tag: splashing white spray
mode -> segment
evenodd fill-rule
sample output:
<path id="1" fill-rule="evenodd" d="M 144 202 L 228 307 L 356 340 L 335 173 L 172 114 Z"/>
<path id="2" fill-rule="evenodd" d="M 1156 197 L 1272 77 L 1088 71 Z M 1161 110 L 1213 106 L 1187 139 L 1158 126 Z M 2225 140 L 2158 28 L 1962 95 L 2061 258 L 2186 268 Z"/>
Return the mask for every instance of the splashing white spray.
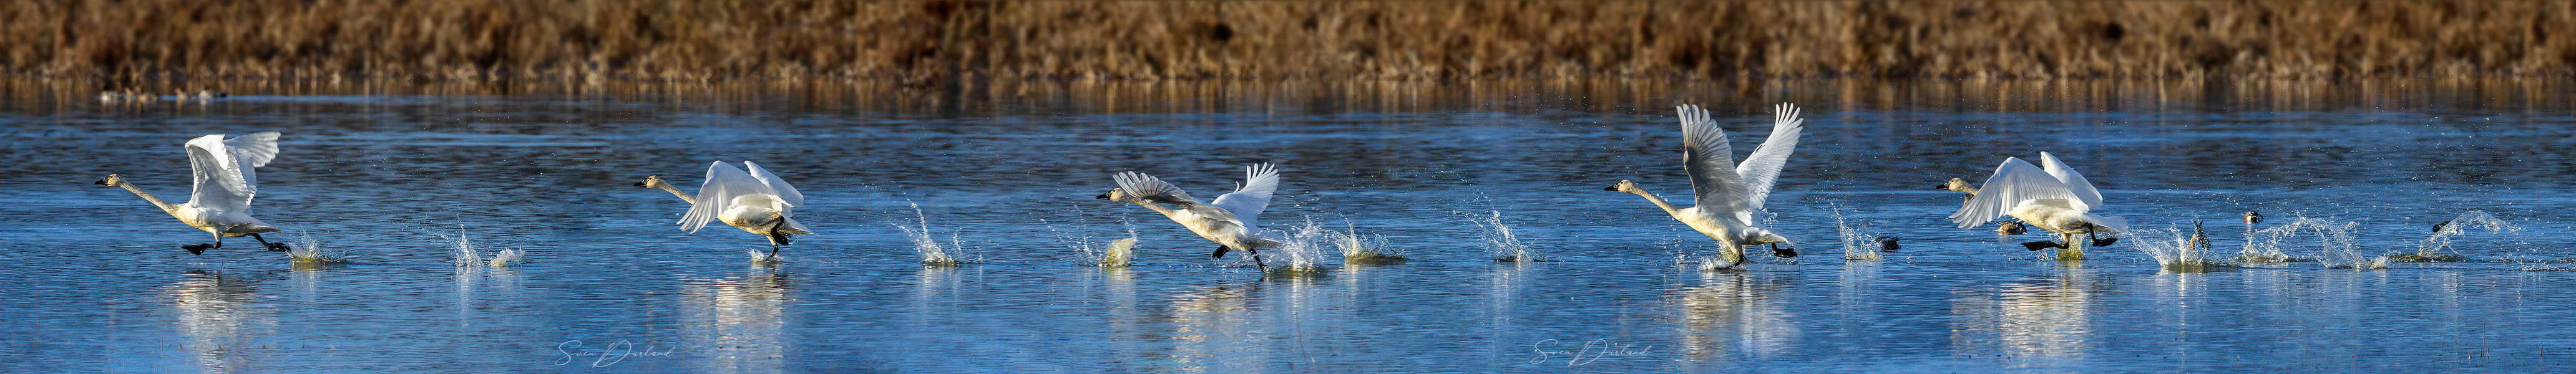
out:
<path id="1" fill-rule="evenodd" d="M 287 253 L 291 261 L 299 263 L 345 263 L 344 259 L 331 255 L 325 251 L 314 236 L 310 235 L 310 231 L 298 229 L 296 242 L 289 245 L 290 249 Z"/>
<path id="2" fill-rule="evenodd" d="M 1517 238 L 1509 224 L 1504 221 L 1503 214 L 1496 210 L 1484 215 L 1459 214 L 1481 228 L 1479 235 L 1496 261 L 1511 262 L 1532 262 L 1541 260 L 1531 249 Z"/>
<path id="3" fill-rule="evenodd" d="M 2450 250 L 2453 239 L 2470 234 L 2474 230 L 2482 230 L 2492 234 L 2519 232 L 2520 228 L 2498 219 L 2489 213 L 2477 210 L 2468 210 L 2452 219 L 2439 224 L 2433 234 L 2423 240 L 2419 245 L 2418 251 L 2410 255 L 2400 255 L 2397 260 L 2416 262 L 2447 262 L 2466 261 L 2465 256 L 2443 253 Z"/>
<path id="4" fill-rule="evenodd" d="M 1848 260 L 1864 261 L 1871 260 L 1879 260 L 1883 258 L 1880 247 L 1875 241 L 1876 235 L 1867 232 L 1865 228 L 1848 222 L 1843 214 L 1843 208 L 1837 203 L 1829 204 L 1838 232 L 1840 243 L 1845 253 L 1844 258 Z"/>
<path id="5" fill-rule="evenodd" d="M 917 203 L 912 203 L 911 208 L 915 211 L 918 226 L 894 225 L 905 233 L 912 241 L 924 264 L 933 265 L 951 265 L 971 263 L 967 258 L 964 247 L 954 232 L 950 232 L 947 244 L 940 242 L 929 227 L 926 215 L 919 207 Z"/>
<path id="6" fill-rule="evenodd" d="M 2168 227 L 2170 228 L 2140 230 L 2131 235 L 2135 242 L 2132 247 L 2154 258 L 2164 270 L 2180 272 L 2203 272 L 2233 266 L 2235 264 L 2214 257 L 2211 252 L 2211 246 L 2205 232 L 2196 228 L 2190 232 Z"/>

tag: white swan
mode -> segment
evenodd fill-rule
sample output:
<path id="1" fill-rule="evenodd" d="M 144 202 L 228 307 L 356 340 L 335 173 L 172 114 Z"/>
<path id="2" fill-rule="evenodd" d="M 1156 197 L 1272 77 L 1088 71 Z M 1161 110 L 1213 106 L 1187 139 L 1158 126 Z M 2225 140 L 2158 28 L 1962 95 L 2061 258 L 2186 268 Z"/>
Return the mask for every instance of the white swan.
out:
<path id="1" fill-rule="evenodd" d="M 1683 133 L 1685 167 L 1691 179 L 1695 199 L 1691 208 L 1677 208 L 1660 197 L 1641 188 L 1631 181 L 1622 180 L 1604 190 L 1637 194 L 1664 210 L 1676 220 L 1721 243 L 1721 258 L 1731 266 L 1743 264 L 1743 246 L 1747 244 L 1771 244 L 1777 256 L 1795 257 L 1794 248 L 1779 248 L 1779 244 L 1794 244 L 1788 239 L 1764 227 L 1760 219 L 1766 212 L 1765 201 L 1787 159 L 1793 152 L 1804 127 L 1796 107 L 1784 103 L 1776 107 L 1774 128 L 1770 136 L 1740 164 L 1734 162 L 1728 138 L 1701 108 L 1690 104 L 1677 107 Z"/>
<path id="2" fill-rule="evenodd" d="M 2077 235 L 2091 236 L 2096 233 L 2119 233 L 2128 230 L 2125 219 L 2092 214 L 2090 210 L 2103 204 L 2101 194 L 2082 175 L 2047 152 L 2041 152 L 2042 166 L 2035 166 L 2018 158 L 2007 158 L 1982 186 L 1964 191 L 1974 194 L 1958 211 L 1949 216 L 1959 228 L 1970 228 L 2006 215 L 2017 218 L 2027 226 L 2058 233 L 2062 242 L 2034 242 L 2025 244 L 2029 249 L 2060 248 L 2062 259 L 2082 257 L 2082 248 L 2075 240 Z M 2096 238 L 2091 243 L 2095 246 L 2106 246 L 2117 240 Z"/>
<path id="3" fill-rule="evenodd" d="M 1236 191 L 1222 195 L 1209 204 L 1202 204 L 1177 187 L 1149 175 L 1133 171 L 1116 174 L 1113 178 L 1119 186 L 1095 198 L 1138 204 L 1164 215 L 1202 237 L 1221 245 L 1210 256 L 1221 258 L 1231 250 L 1245 250 L 1259 268 L 1267 269 L 1258 252 L 1258 248 L 1276 246 L 1280 242 L 1262 237 L 1257 220 L 1277 188 L 1280 179 L 1275 165 L 1265 163 L 1246 166 L 1247 179 Z"/>
<path id="4" fill-rule="evenodd" d="M 268 242 L 258 234 L 281 231 L 250 216 L 250 204 L 257 193 L 255 168 L 267 165 L 277 154 L 279 132 L 261 132 L 228 139 L 219 134 L 202 136 L 188 141 L 184 147 L 189 155 L 194 187 L 190 200 L 183 204 L 173 205 L 132 185 L 116 173 L 94 183 L 123 188 L 135 194 L 186 224 L 214 235 L 214 242 L 180 246 L 194 254 L 202 254 L 206 249 L 221 248 L 222 238 L 249 236 L 261 242 L 266 249 L 273 251 L 287 251 L 285 243 Z"/>
<path id="5" fill-rule="evenodd" d="M 749 161 L 742 162 L 747 171 L 719 161 L 712 164 L 696 196 L 680 191 L 656 175 L 633 185 L 641 187 L 662 189 L 693 205 L 678 223 L 684 231 L 694 233 L 713 221 L 718 221 L 767 238 L 772 246 L 769 256 L 774 259 L 780 246 L 791 244 L 789 235 L 813 235 L 812 231 L 792 218 L 794 208 L 803 205 L 801 193 L 775 175 Z"/>

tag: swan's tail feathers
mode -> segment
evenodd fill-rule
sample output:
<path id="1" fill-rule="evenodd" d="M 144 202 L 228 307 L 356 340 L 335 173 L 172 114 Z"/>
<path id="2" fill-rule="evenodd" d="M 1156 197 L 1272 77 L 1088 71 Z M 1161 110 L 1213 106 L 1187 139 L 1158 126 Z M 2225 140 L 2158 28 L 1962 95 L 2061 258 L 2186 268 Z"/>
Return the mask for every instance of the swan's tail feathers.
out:
<path id="1" fill-rule="evenodd" d="M 1211 258 L 1222 258 L 1231 251 L 1231 247 L 1223 245 L 1221 245 L 1215 249 L 1211 255 Z"/>

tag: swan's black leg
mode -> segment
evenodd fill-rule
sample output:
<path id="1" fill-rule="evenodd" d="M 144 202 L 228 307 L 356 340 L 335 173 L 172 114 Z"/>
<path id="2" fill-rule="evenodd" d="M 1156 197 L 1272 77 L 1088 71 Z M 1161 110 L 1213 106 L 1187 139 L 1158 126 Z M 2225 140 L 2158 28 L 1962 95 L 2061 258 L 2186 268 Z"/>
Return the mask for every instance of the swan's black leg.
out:
<path id="1" fill-rule="evenodd" d="M 262 243 L 263 247 L 271 251 L 288 251 L 289 249 L 287 245 L 283 243 L 274 243 L 265 241 L 263 237 L 257 233 L 251 234 L 255 239 Z"/>
<path id="2" fill-rule="evenodd" d="M 772 244 L 772 251 L 770 251 L 768 257 L 775 260 L 777 253 L 781 246 L 788 243 L 787 235 L 783 234 L 779 232 L 786 220 L 782 217 L 774 222 L 770 229 L 769 238 Z"/>
<path id="3" fill-rule="evenodd" d="M 1266 272 L 1268 270 L 1266 262 L 1262 261 L 1260 254 L 1258 252 L 1257 248 L 1249 248 L 1248 246 L 1247 251 L 1255 262 L 1258 268 Z"/>

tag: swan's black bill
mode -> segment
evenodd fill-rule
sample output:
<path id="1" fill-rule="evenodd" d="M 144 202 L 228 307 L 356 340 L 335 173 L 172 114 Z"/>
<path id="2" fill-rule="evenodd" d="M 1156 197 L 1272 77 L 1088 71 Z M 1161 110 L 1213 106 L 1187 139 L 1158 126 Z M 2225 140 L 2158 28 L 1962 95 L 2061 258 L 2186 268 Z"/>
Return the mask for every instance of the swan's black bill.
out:
<path id="1" fill-rule="evenodd" d="M 1617 186 L 1610 186 L 1612 187 L 1606 187 L 1602 189 L 1605 191 L 1617 191 L 1619 190 Z"/>
<path id="2" fill-rule="evenodd" d="M 94 184 L 99 185 L 109 185 L 109 184 L 106 180 L 102 179 L 102 180 L 95 181 Z"/>
<path id="3" fill-rule="evenodd" d="M 1094 197 L 1097 199 L 1105 200 L 1109 200 L 1112 198 L 1107 194 L 1101 194 Z"/>
<path id="4" fill-rule="evenodd" d="M 2035 241 L 2022 243 L 2029 251 L 2036 251 L 2044 249 L 2059 248 L 2059 249 L 2068 248 L 2066 244 L 2059 243 L 2051 241 Z"/>
<path id="5" fill-rule="evenodd" d="M 1936 185 L 1935 190 L 1949 190 L 1948 186 L 1945 184 L 1943 185 Z"/>
<path id="6" fill-rule="evenodd" d="M 649 187 L 646 183 L 642 182 L 637 182 L 632 184 L 635 187 Z"/>

